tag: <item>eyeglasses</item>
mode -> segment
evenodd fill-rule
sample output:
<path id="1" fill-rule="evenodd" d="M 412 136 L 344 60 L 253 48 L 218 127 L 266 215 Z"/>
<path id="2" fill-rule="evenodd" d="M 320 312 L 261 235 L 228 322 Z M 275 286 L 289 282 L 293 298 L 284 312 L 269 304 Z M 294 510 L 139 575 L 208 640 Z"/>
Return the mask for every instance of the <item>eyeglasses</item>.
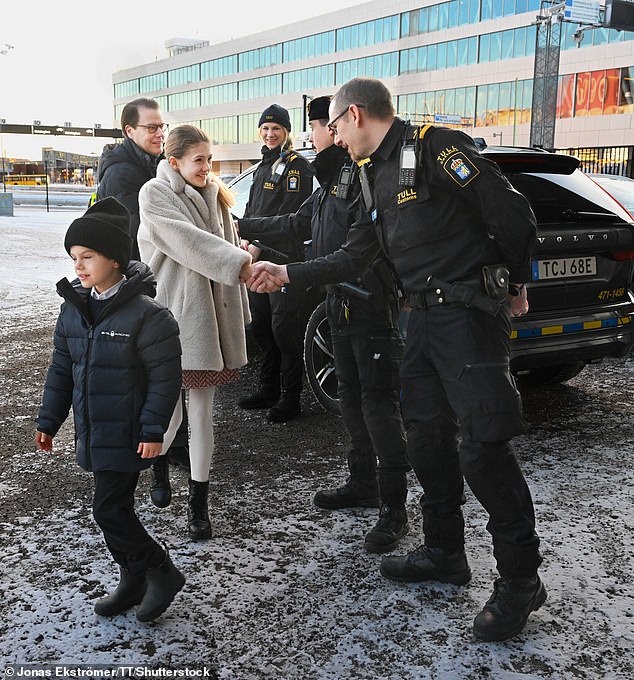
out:
<path id="1" fill-rule="evenodd" d="M 160 124 L 147 124 L 149 125 L 138 124 L 134 127 L 140 127 L 146 129 L 149 134 L 155 134 L 159 129 L 163 132 L 165 132 L 168 126 L 167 122 Z"/>
<path id="2" fill-rule="evenodd" d="M 351 104 L 339 114 L 330 122 L 327 125 L 328 129 L 335 134 L 337 134 L 337 126 L 336 124 L 339 119 L 349 111 Z M 359 108 L 365 108 L 365 105 L 361 104 L 355 104 Z"/>

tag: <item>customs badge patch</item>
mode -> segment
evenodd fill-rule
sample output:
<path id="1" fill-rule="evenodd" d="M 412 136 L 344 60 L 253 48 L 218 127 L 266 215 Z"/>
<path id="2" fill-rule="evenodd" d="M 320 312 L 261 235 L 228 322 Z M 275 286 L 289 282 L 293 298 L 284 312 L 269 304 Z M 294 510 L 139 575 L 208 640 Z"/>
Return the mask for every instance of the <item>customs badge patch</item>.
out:
<path id="1" fill-rule="evenodd" d="M 442 166 L 445 171 L 459 186 L 463 187 L 470 183 L 480 172 L 471 160 L 457 149 L 454 153 L 443 159 Z"/>
<path id="2" fill-rule="evenodd" d="M 298 192 L 300 189 L 300 179 L 299 175 L 289 174 L 287 178 L 287 191 L 292 192 Z"/>

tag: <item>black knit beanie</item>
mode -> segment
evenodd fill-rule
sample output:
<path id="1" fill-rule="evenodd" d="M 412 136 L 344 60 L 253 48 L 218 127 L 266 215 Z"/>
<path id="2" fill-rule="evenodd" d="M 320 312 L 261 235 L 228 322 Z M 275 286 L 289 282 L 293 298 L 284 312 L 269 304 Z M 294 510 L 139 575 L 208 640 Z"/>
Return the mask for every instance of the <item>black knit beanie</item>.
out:
<path id="1" fill-rule="evenodd" d="M 129 232 L 129 213 L 122 203 L 112 197 L 107 197 L 93 204 L 83 216 L 73 221 L 65 234 L 64 247 L 70 255 L 71 246 L 80 245 L 96 251 L 120 264 L 122 272 L 126 270 L 130 259 L 132 242 Z"/>
<path id="2" fill-rule="evenodd" d="M 289 112 L 281 106 L 277 104 L 272 104 L 263 111 L 258 122 L 258 128 L 262 126 L 265 123 L 277 123 L 285 128 L 289 131 L 291 131 L 291 122 Z"/>
<path id="3" fill-rule="evenodd" d="M 332 97 L 330 96 L 322 96 L 312 99 L 308 104 L 308 121 L 319 120 L 329 120 L 329 107 Z"/>

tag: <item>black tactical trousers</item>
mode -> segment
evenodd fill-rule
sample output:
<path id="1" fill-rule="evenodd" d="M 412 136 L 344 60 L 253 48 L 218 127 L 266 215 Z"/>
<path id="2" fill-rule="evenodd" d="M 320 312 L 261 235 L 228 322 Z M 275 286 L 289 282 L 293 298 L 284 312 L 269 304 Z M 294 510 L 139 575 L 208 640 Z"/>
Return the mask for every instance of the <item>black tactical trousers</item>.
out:
<path id="1" fill-rule="evenodd" d="M 146 569 L 159 566 L 165 558 L 165 551 L 145 530 L 134 510 L 134 496 L 139 476 L 139 471 L 124 472 L 107 470 L 94 472 L 93 516 L 103 533 L 107 547 L 118 564 L 134 573 L 143 573 Z"/>
<path id="2" fill-rule="evenodd" d="M 372 329 L 365 328 L 356 333 L 342 328 L 330 317 L 335 364 L 342 417 L 351 439 L 352 448 L 357 458 L 367 458 L 365 469 L 375 468 L 378 456 L 378 482 L 382 502 L 403 504 L 407 491 L 406 473 L 410 468 L 407 458 L 404 431 L 400 410 L 399 395 L 399 373 L 403 350 L 403 340 L 388 328 Z"/>
<path id="3" fill-rule="evenodd" d="M 402 409 L 406 428 L 409 460 L 424 490 L 421 501 L 426 545 L 453 550 L 462 549 L 464 542 L 464 525 L 461 508 L 464 502 L 463 477 L 490 517 L 487 527 L 492 536 L 498 571 L 506 578 L 521 578 L 534 576 L 541 561 L 532 498 L 509 441 L 512 437 L 524 431 L 525 427 L 521 414 L 521 399 L 509 371 L 510 319 L 508 310 L 503 309 L 494 317 L 478 309 L 467 308 L 460 304 L 448 304 L 411 312 L 408 326 L 406 346 L 402 369 Z"/>

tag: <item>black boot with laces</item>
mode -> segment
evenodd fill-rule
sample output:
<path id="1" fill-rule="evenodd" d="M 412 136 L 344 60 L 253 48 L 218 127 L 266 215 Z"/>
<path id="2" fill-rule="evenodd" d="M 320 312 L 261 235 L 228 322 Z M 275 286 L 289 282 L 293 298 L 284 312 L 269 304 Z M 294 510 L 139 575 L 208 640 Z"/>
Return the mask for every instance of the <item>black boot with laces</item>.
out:
<path id="1" fill-rule="evenodd" d="M 486 641 L 500 641 L 509 639 L 520 633 L 524 627 L 531 612 L 535 611 L 543 605 L 547 598 L 546 590 L 539 576 L 527 579 L 516 579 L 498 578 L 494 583 L 494 589 L 490 598 L 482 610 L 475 618 L 473 629 L 475 638 Z"/>
<path id="2" fill-rule="evenodd" d="M 378 520 L 376 524 L 365 537 L 364 548 L 368 551 L 374 553 L 382 553 L 391 551 L 397 546 L 399 542 L 409 531 L 409 525 L 405 506 L 393 506 L 385 504 L 381 508 Z"/>
<path id="3" fill-rule="evenodd" d="M 399 582 L 417 582 L 434 581 L 459 585 L 465 585 L 471 578 L 471 573 L 464 550 L 449 552 L 447 549 L 422 545 L 406 555 L 402 556 L 388 556 L 383 558 L 380 567 L 380 572 L 385 578 Z"/>

